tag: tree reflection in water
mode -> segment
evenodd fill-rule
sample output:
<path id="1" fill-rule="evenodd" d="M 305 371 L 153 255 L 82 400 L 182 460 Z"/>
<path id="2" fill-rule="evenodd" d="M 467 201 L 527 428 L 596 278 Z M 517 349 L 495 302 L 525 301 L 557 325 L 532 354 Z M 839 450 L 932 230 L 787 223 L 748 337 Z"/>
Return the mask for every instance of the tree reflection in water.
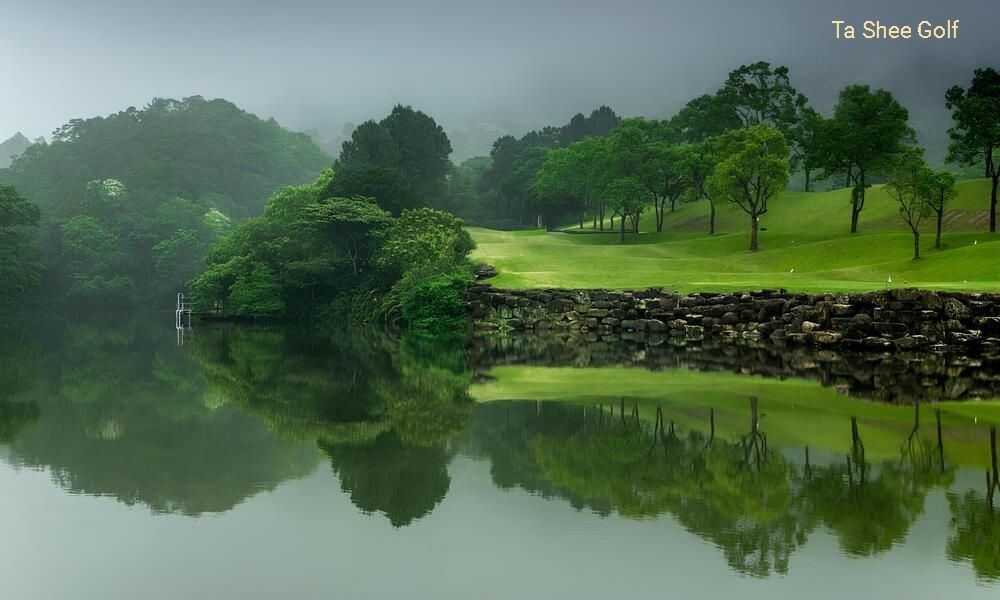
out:
<path id="1" fill-rule="evenodd" d="M 691 533 L 717 546 L 733 571 L 756 577 L 788 573 L 790 558 L 820 526 L 837 537 L 842 553 L 860 558 L 885 552 L 904 541 L 932 489 L 950 487 L 956 468 L 947 463 L 939 409 L 930 426 L 921 421 L 927 409 L 915 403 L 911 425 L 900 423 L 898 455 L 865 451 L 866 434 L 874 440 L 875 421 L 843 416 L 843 456 L 806 447 L 777 447 L 768 440 L 767 398 L 746 397 L 735 431 L 724 407 L 718 431 L 716 409 L 662 406 L 641 416 L 638 400 L 620 396 L 591 407 L 555 402 L 494 402 L 475 406 L 468 392 L 472 379 L 465 347 L 369 331 L 323 333 L 285 328 L 201 327 L 180 350 L 172 343 L 171 331 L 127 323 L 52 323 L 40 344 L 8 332 L 0 352 L 0 440 L 14 464 L 48 467 L 61 485 L 74 492 L 113 496 L 124 502 L 189 515 L 225 511 L 257 492 L 310 473 L 325 456 L 343 491 L 362 512 L 383 515 L 393 527 L 406 527 L 434 510 L 450 490 L 449 464 L 456 454 L 487 458 L 493 482 L 500 489 L 517 488 L 599 514 L 642 520 L 668 514 Z M 985 492 L 948 493 L 953 533 L 946 553 L 951 560 L 970 563 L 982 579 L 1000 579 L 1000 528 L 995 520 L 996 450 Z"/>

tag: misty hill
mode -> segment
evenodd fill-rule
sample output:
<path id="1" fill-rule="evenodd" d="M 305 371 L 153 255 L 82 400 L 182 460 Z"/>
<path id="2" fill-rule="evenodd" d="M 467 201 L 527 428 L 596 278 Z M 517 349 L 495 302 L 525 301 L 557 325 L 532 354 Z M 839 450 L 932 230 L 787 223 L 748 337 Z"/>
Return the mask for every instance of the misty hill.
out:
<path id="1" fill-rule="evenodd" d="M 15 185 L 18 193 L 41 208 L 40 252 L 47 269 L 43 279 L 41 299 L 65 298 L 80 304 L 119 306 L 137 303 L 161 305 L 168 304 L 190 278 L 201 271 L 205 251 L 237 222 L 261 213 L 266 199 L 278 188 L 314 180 L 333 161 L 304 134 L 288 131 L 273 120 L 263 120 L 224 100 L 207 100 L 197 95 L 183 100 L 156 99 L 142 109 L 130 108 L 109 116 L 72 120 L 55 132 L 51 142 L 32 145 L 0 174 L 0 182 Z"/>
<path id="2" fill-rule="evenodd" d="M 20 155 L 31 145 L 31 141 L 18 131 L 11 137 L 0 144 L 0 169 L 8 167 L 11 163 L 13 159 Z"/>
<path id="3" fill-rule="evenodd" d="M 285 130 L 274 119 L 263 120 L 222 99 L 209 100 L 196 96 L 181 100 L 155 99 L 142 110 L 133 107 L 109 116 L 72 120 L 55 131 L 51 143 L 36 144 L 0 173 L 0 181 L 15 185 L 21 194 L 42 208 L 44 221 L 62 220 L 79 212 L 80 199 L 89 180 L 117 179 L 129 189 L 130 203 L 138 210 L 154 210 L 161 202 L 177 196 L 208 204 L 236 220 L 260 213 L 267 197 L 278 187 L 314 180 L 319 171 L 332 163 L 332 158 L 317 147 L 306 135 Z"/>

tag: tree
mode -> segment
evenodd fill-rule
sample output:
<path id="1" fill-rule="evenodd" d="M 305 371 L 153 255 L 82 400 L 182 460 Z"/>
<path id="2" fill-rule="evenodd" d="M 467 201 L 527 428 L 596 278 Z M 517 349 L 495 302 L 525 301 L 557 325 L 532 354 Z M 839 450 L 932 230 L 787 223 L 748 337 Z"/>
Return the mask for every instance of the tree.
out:
<path id="1" fill-rule="evenodd" d="M 827 120 L 811 107 L 804 106 L 799 109 L 796 121 L 787 134 L 792 150 L 793 168 L 801 167 L 805 178 L 804 185 L 805 192 L 811 191 L 811 173 L 822 166 L 822 157 L 824 137 L 826 133 Z"/>
<path id="2" fill-rule="evenodd" d="M 731 95 L 714 94 L 716 95 L 703 95 L 689 101 L 670 121 L 672 126 L 675 127 L 684 141 L 695 143 L 721 135 L 727 131 L 741 127 L 743 123 L 733 107 Z"/>
<path id="3" fill-rule="evenodd" d="M 743 65 L 731 72 L 718 95 L 726 99 L 744 126 L 751 127 L 760 124 L 768 124 L 787 136 L 798 119 L 798 113 L 806 104 L 806 98 L 791 86 L 788 75 L 790 70 L 784 66 L 772 68 L 769 62 L 760 61 L 749 65 Z"/>
<path id="4" fill-rule="evenodd" d="M 623 243 L 625 239 L 625 222 L 627 217 L 631 219 L 633 232 L 637 235 L 639 234 L 639 221 L 644 205 L 644 200 L 647 195 L 646 189 L 638 179 L 634 177 L 625 176 L 614 179 L 607 185 L 607 196 L 610 205 L 620 217 L 620 239 Z"/>
<path id="5" fill-rule="evenodd" d="M 955 187 L 956 180 L 955 175 L 947 171 L 940 170 L 927 172 L 922 186 L 922 192 L 926 205 L 936 214 L 936 228 L 935 249 L 941 249 L 942 223 L 947 202 L 957 197 L 957 191 Z"/>
<path id="6" fill-rule="evenodd" d="M 407 274 L 420 278 L 451 273 L 476 246 L 467 230 L 462 227 L 462 222 L 446 212 L 428 208 L 405 210 L 402 215 L 391 223 L 382 239 L 375 259 L 379 267 L 391 271 L 394 277 L 401 278 Z"/>
<path id="7" fill-rule="evenodd" d="M 533 184 L 534 190 L 546 227 L 552 230 L 559 215 L 576 208 L 579 218 L 579 227 L 583 228 L 583 212 L 585 205 L 585 187 L 583 183 L 586 173 L 580 169 L 576 163 L 575 156 L 571 147 L 549 151 L 541 166 L 536 173 Z"/>
<path id="8" fill-rule="evenodd" d="M 531 223 L 538 214 L 530 211 L 535 207 L 532 187 L 535 174 L 544 162 L 545 151 L 560 148 L 584 141 L 588 138 L 608 136 L 617 126 L 620 119 L 609 107 L 602 106 L 592 112 L 588 118 L 581 114 L 575 115 L 568 124 L 558 127 L 548 126 L 539 130 L 531 131 L 519 138 L 508 135 L 497 138 L 489 155 L 493 163 L 482 173 L 481 192 L 486 194 L 493 193 L 499 197 L 500 203 L 494 212 L 520 224 Z"/>
<path id="9" fill-rule="evenodd" d="M 257 264 L 248 272 L 237 277 L 230 290 L 229 297 L 230 311 L 237 316 L 248 317 L 276 317 L 284 314 L 286 306 L 282 296 L 282 289 L 274 273 L 267 265 Z"/>
<path id="10" fill-rule="evenodd" d="M 922 157 L 922 150 L 911 149 L 898 157 L 890 173 L 890 178 L 886 186 L 887 193 L 898 203 L 900 215 L 912 231 L 914 249 L 913 260 L 920 259 L 920 249 L 919 242 L 921 221 L 931 212 L 926 200 L 925 188 L 929 177 L 933 176 Z"/>
<path id="11" fill-rule="evenodd" d="M 851 188 L 851 233 L 857 233 L 859 216 L 864 207 L 867 187 L 871 176 L 890 170 L 895 159 L 915 137 L 913 130 L 907 125 L 908 112 L 888 91 L 882 90 L 871 91 L 868 85 L 849 85 L 841 92 L 834 110 L 834 116 L 824 137 L 822 166 L 827 176 L 842 176 Z"/>
<path id="12" fill-rule="evenodd" d="M 951 110 L 954 125 L 948 132 L 952 140 L 949 148 L 948 161 L 970 167 L 982 160 L 986 177 L 992 181 L 990 204 L 990 232 L 996 232 L 997 193 L 1000 173 L 994 154 L 1000 147 L 1000 73 L 993 68 L 975 69 L 971 85 L 967 90 L 955 85 L 946 92 L 946 107 Z"/>
<path id="13" fill-rule="evenodd" d="M 683 191 L 683 177 L 679 168 L 679 152 L 675 145 L 679 138 L 677 130 L 667 122 L 637 118 L 624 119 L 609 139 L 611 144 L 609 151 L 617 164 L 614 169 L 624 176 L 636 178 L 646 190 L 654 206 L 657 232 L 662 231 L 667 205 L 673 210 L 677 199 Z"/>
<path id="14" fill-rule="evenodd" d="M 789 178 L 788 145 L 783 135 L 775 129 L 767 125 L 757 125 L 750 128 L 730 131 L 722 136 L 719 141 L 720 153 L 725 157 L 719 162 L 708 181 L 709 192 L 714 196 L 725 199 L 737 205 L 751 217 L 751 233 L 750 252 L 758 251 L 758 233 L 760 217 L 767 212 L 769 200 L 784 188 Z"/>
<path id="15" fill-rule="evenodd" d="M 439 125 L 429 116 L 408 106 L 396 105 L 388 116 L 378 122 L 369 120 L 355 128 L 350 139 L 344 142 L 341 153 L 334 165 L 335 174 L 323 195 L 337 197 L 371 197 L 383 208 L 394 214 L 399 214 L 403 209 L 427 206 L 444 195 L 446 178 L 450 168 L 448 157 L 452 149 L 447 136 Z"/>
<path id="16" fill-rule="evenodd" d="M 390 222 L 390 215 L 368 198 L 332 198 L 323 200 L 307 209 L 308 224 L 321 230 L 324 236 L 349 259 L 353 272 L 356 276 L 372 255 L 375 247 L 376 237 Z"/>
<path id="17" fill-rule="evenodd" d="M 709 234 L 715 234 L 715 220 L 716 214 L 715 197 L 710 192 L 708 186 L 708 180 L 720 158 L 718 154 L 718 138 L 709 138 L 701 142 L 678 146 L 678 165 L 689 200 L 694 201 L 705 199 L 708 203 L 710 208 L 709 221 Z"/>
<path id="18" fill-rule="evenodd" d="M 19 195 L 14 186 L 0 185 L 0 279 L 3 283 L 0 293 L 0 308 L 21 298 L 28 288 L 38 284 L 41 270 L 39 265 L 31 259 L 28 230 L 37 227 L 40 217 L 39 208 Z"/>

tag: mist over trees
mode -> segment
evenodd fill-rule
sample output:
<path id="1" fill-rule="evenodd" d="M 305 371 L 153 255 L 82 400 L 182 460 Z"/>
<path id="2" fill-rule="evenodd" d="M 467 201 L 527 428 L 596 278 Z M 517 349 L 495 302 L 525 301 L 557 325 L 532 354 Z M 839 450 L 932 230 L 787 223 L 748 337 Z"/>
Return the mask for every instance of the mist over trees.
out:
<path id="1" fill-rule="evenodd" d="M 233 222 L 259 214 L 268 195 L 281 186 L 311 180 L 331 160 L 304 135 L 287 131 L 272 120 L 262 120 L 223 100 L 209 100 L 196 96 L 182 100 L 156 99 L 142 109 L 131 108 L 106 117 L 75 119 L 56 130 L 51 142 L 32 145 L 0 174 L 0 181 L 10 183 L 41 210 L 40 248 L 46 267 L 42 297 L 47 301 L 71 300 L 78 303 L 122 306 L 137 303 L 168 304 L 189 278 L 201 271 L 201 259 L 210 243 Z"/>

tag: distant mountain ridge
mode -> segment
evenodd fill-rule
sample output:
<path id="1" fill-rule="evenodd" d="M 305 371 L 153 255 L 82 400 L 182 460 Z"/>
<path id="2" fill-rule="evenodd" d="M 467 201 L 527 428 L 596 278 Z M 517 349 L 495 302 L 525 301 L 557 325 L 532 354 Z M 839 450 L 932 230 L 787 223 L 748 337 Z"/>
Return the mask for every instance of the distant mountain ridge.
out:
<path id="1" fill-rule="evenodd" d="M 21 155 L 32 143 L 29 139 L 20 132 L 18 132 L 0 144 L 0 168 L 5 168 L 9 166 L 14 158 Z"/>

